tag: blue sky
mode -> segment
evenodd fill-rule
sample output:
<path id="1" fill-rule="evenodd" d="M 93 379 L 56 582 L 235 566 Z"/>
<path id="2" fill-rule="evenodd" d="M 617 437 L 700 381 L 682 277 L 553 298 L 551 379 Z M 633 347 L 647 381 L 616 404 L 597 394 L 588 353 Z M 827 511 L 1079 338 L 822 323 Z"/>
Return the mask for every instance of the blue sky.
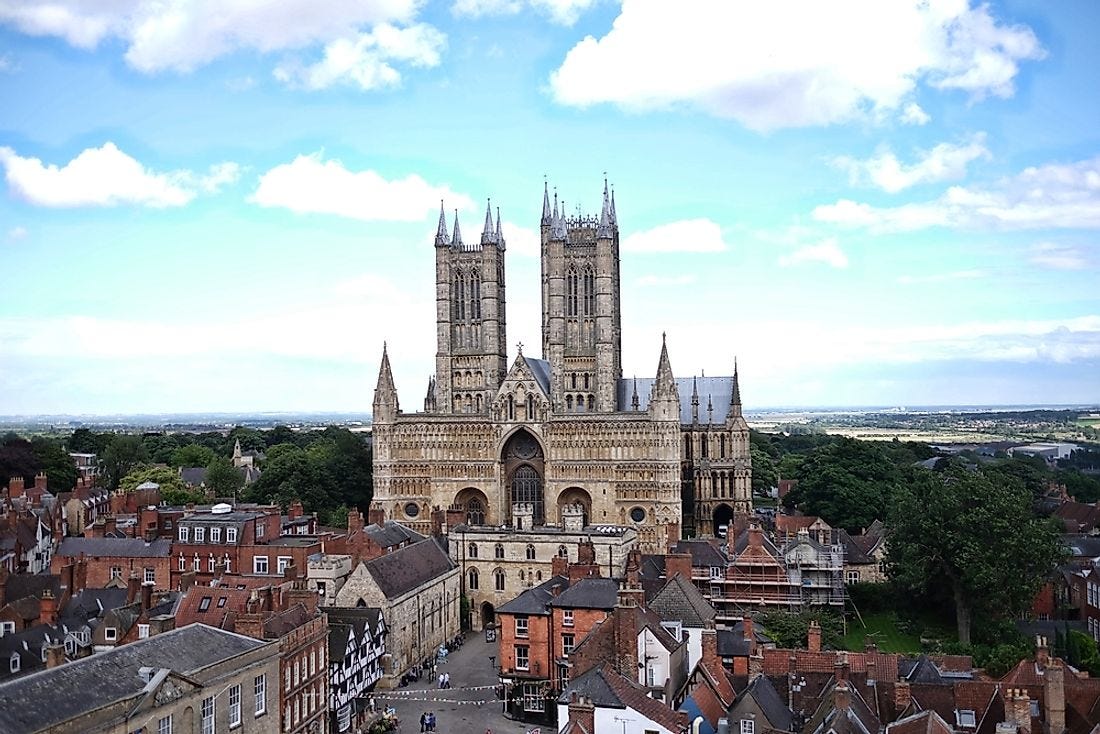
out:
<path id="1" fill-rule="evenodd" d="M 459 216 L 466 238 L 477 238 L 487 197 L 502 210 L 508 247 L 508 340 L 538 352 L 537 227 L 544 175 L 572 210 L 598 211 L 605 172 L 614 188 L 621 230 L 625 374 L 652 375 L 665 330 L 676 374 L 728 374 L 737 356 L 746 406 L 1100 403 L 1100 46 L 1100 5 L 1092 2 L 728 2 L 597 0 L 310 1 L 180 0 L 170 3 L 0 0 L 0 274 L 0 414 L 271 410 L 369 410 L 382 344 L 387 340 L 403 408 L 418 409 L 434 365 L 434 227 L 441 197 Z"/>

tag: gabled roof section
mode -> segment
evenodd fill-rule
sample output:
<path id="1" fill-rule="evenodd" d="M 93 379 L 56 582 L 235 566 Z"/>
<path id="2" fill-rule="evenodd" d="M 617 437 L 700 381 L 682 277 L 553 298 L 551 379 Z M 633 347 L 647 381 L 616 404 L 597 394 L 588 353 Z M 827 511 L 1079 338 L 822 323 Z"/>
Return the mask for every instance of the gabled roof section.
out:
<path id="1" fill-rule="evenodd" d="M 554 598 L 554 587 L 558 586 L 560 590 L 568 589 L 570 581 L 564 574 L 549 579 L 538 586 L 527 589 L 516 597 L 497 608 L 497 613 L 512 614 L 525 614 L 548 615 L 550 603 Z"/>
<path id="2" fill-rule="evenodd" d="M 426 539 L 363 563 L 366 569 L 387 599 L 395 599 L 431 580 L 440 576 L 456 568 L 455 564 L 440 548 L 433 540 Z"/>
<path id="3" fill-rule="evenodd" d="M 548 606 L 566 608 L 612 609 L 617 605 L 619 584 L 616 580 L 604 578 L 582 578 L 570 584 L 569 588 L 562 592 L 558 597 L 551 599 Z"/>
<path id="4" fill-rule="evenodd" d="M 955 734 L 953 729 L 936 711 L 928 710 L 905 717 L 887 725 L 886 734 Z"/>
<path id="5" fill-rule="evenodd" d="M 716 617 L 716 610 L 690 581 L 683 579 L 682 575 L 676 574 L 650 599 L 648 607 L 666 621 L 681 621 L 684 626 L 694 628 L 703 628 Z"/>
<path id="6" fill-rule="evenodd" d="M 794 716 L 767 676 L 759 675 L 750 684 L 738 697 L 731 710 L 731 719 L 738 719 L 737 713 L 743 710 L 749 700 L 753 701 L 767 719 L 768 728 L 783 731 L 790 731 Z"/>
<path id="7" fill-rule="evenodd" d="M 828 731 L 838 734 L 878 734 L 882 725 L 860 693 L 857 687 L 847 682 L 842 682 L 847 691 L 847 706 L 841 704 L 841 683 L 834 683 L 823 696 L 820 704 L 809 722 L 802 730 L 807 734 L 823 734 Z"/>
<path id="8" fill-rule="evenodd" d="M 678 731 L 688 723 L 686 714 L 672 710 L 669 706 L 648 696 L 646 689 L 603 665 L 594 668 L 568 684 L 557 700 L 562 704 L 569 704 L 574 692 L 586 696 L 598 708 L 630 709 L 673 731 Z"/>
<path id="9" fill-rule="evenodd" d="M 533 382 L 537 384 L 544 397 L 548 399 L 550 392 L 550 366 L 549 361 L 527 357 L 520 352 L 513 362 L 511 367 L 502 381 L 499 394 L 505 394 L 511 391 L 510 383 L 516 383 Z"/>
<path id="10" fill-rule="evenodd" d="M 687 553 L 692 555 L 692 567 L 703 568 L 725 566 L 727 562 L 725 557 L 712 540 L 681 540 L 675 544 L 673 552 L 678 553 Z"/>

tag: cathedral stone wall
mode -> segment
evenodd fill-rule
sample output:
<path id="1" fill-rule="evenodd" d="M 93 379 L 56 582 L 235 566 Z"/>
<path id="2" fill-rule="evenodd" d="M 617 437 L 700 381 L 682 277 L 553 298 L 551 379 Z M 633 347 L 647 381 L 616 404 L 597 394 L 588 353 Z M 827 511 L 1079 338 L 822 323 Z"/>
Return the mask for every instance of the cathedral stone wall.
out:
<path id="1" fill-rule="evenodd" d="M 728 514 L 751 511 L 751 465 L 736 376 L 704 379 L 705 417 L 700 415 L 700 393 L 694 379 L 690 414 L 685 412 L 687 383 L 674 377 L 663 340 L 655 379 L 633 380 L 633 394 L 628 397 L 621 367 L 621 307 L 618 225 L 614 199 L 605 185 L 600 215 L 567 217 L 564 203 L 544 192 L 541 232 L 543 360 L 524 356 L 521 344 L 511 367 L 505 370 L 504 238 L 489 209 L 479 243 L 464 243 L 457 220 L 451 233 L 442 210 L 436 237 L 437 373 L 430 379 L 422 413 L 401 412 L 385 350 L 374 399 L 374 497 L 389 517 L 427 533 L 433 508 L 460 508 L 471 526 L 561 526 L 561 507 L 581 506 L 585 525 L 617 525 L 635 528 L 642 552 L 661 553 L 685 531 L 713 533 Z"/>

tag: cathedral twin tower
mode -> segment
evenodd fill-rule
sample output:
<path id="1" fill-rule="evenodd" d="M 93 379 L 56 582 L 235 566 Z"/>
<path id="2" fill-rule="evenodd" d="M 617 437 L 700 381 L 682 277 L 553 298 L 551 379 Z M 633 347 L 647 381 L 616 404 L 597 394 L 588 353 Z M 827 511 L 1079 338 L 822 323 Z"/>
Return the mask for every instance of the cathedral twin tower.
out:
<path id="1" fill-rule="evenodd" d="M 437 350 L 435 375 L 429 382 L 423 413 L 400 413 L 388 355 L 385 350 L 373 402 L 374 499 L 387 516 L 424 531 L 428 528 L 430 509 L 454 507 L 464 510 L 468 524 L 509 525 L 519 529 L 560 524 L 564 513 L 581 513 L 586 525 L 612 524 L 636 526 L 643 551 L 662 552 L 685 531 L 712 534 L 736 512 L 751 511 L 751 474 L 747 425 L 742 416 L 737 376 L 675 379 L 662 342 L 656 378 L 622 379 L 619 250 L 619 231 L 614 198 L 605 184 L 599 216 L 567 216 L 565 203 L 544 189 L 541 229 L 542 360 L 518 353 L 509 369 L 506 348 L 505 244 L 499 214 L 487 209 L 480 241 L 464 243 L 456 215 L 452 232 L 441 209 L 435 241 Z M 707 402 L 706 421 L 699 421 L 700 394 Z M 680 399 L 690 389 L 690 405 Z"/>

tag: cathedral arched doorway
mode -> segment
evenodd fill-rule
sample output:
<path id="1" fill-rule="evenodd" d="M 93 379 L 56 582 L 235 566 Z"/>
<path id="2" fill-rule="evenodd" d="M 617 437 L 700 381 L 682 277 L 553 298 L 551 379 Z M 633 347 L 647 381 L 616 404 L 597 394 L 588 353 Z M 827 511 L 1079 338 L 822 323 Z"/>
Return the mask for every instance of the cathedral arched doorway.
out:
<path id="1" fill-rule="evenodd" d="M 495 610 L 494 605 L 489 602 L 484 602 L 481 606 L 481 626 L 483 629 L 494 623 L 495 619 Z"/>
<path id="2" fill-rule="evenodd" d="M 459 492 L 455 497 L 454 506 L 461 508 L 464 512 L 466 517 L 466 523 L 472 526 L 492 524 L 492 520 L 489 503 L 484 493 L 475 487 L 467 487 Z"/>
<path id="3" fill-rule="evenodd" d="M 722 504 L 718 505 L 714 510 L 712 516 L 712 526 L 715 537 L 727 537 L 727 533 L 731 530 L 734 513 L 732 508 L 727 504 Z"/>
<path id="4" fill-rule="evenodd" d="M 513 506 L 517 504 L 531 505 L 533 512 L 533 523 L 537 526 L 545 524 L 545 506 L 543 481 L 544 473 L 544 454 L 540 444 L 533 434 L 521 428 L 509 438 L 502 449 L 503 474 L 505 482 L 508 505 L 506 509 L 509 518 L 512 519 Z"/>
<path id="5" fill-rule="evenodd" d="M 560 494 L 557 501 L 559 521 L 564 525 L 566 519 L 563 510 L 568 506 L 574 506 L 579 505 L 583 510 L 582 523 L 582 527 L 590 525 L 591 511 L 591 497 L 587 491 L 579 487 L 570 487 Z"/>

